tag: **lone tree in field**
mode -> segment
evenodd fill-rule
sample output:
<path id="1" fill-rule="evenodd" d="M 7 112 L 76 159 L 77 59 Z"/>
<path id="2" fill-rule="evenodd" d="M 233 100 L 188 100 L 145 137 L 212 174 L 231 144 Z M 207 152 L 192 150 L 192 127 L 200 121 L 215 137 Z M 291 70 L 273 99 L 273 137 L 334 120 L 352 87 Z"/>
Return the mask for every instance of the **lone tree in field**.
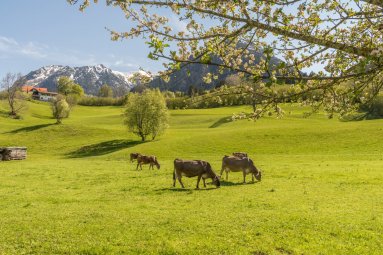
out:
<path id="1" fill-rule="evenodd" d="M 25 100 L 26 99 L 21 90 L 21 86 L 23 85 L 23 81 L 21 78 L 21 74 L 17 74 L 7 73 L 1 82 L 1 86 L 0 87 L 4 89 L 6 94 L 7 105 L 9 109 L 9 115 L 14 118 L 18 118 L 20 111 L 22 111 L 27 106 Z"/>
<path id="2" fill-rule="evenodd" d="M 62 119 L 65 118 L 69 117 L 70 111 L 70 107 L 66 99 L 63 95 L 58 95 L 56 98 L 51 101 L 51 108 L 53 117 L 56 119 L 56 124 L 60 124 L 62 123 Z"/>
<path id="3" fill-rule="evenodd" d="M 70 109 L 72 109 L 78 102 L 80 98 L 84 95 L 84 91 L 82 87 L 78 84 L 75 83 L 71 78 L 66 76 L 62 76 L 57 80 L 57 84 L 58 92 L 63 95 L 64 95 L 66 100 L 69 105 Z"/>
<path id="4" fill-rule="evenodd" d="M 333 0 L 321 1 L 287 0 L 264 1 L 246 0 L 149 0 L 106 0 L 108 4 L 120 8 L 132 27 L 129 31 L 123 32 L 110 31 L 112 40 L 137 37 L 145 37 L 151 50 L 149 57 L 154 60 L 163 59 L 166 70 L 161 74 L 165 79 L 175 70 L 194 64 L 218 65 L 220 71 L 229 70 L 235 71 L 247 79 L 257 84 L 257 92 L 252 91 L 252 86 L 239 86 L 234 93 L 241 94 L 256 93 L 263 99 L 258 103 L 261 107 L 254 117 L 258 117 L 270 109 L 279 112 L 278 104 L 287 100 L 293 100 L 312 105 L 316 108 L 322 106 L 331 114 L 337 112 L 344 114 L 355 109 L 358 105 L 371 101 L 382 90 L 383 82 L 383 1 L 373 0 Z M 298 84 L 285 93 L 280 93 L 271 85 L 282 80 L 294 81 Z M 169 13 L 164 16 L 158 15 L 159 8 L 165 13 L 171 12 L 186 26 L 183 31 L 173 31 L 175 19 L 169 19 Z M 301 72 L 319 64 L 324 69 L 311 76 L 303 76 Z M 80 9 L 84 10 L 93 0 L 67 0 L 71 5 L 81 1 Z M 270 68 L 269 62 L 272 56 L 282 57 L 284 61 Z M 264 56 L 258 64 L 255 60 L 254 51 L 262 52 Z M 209 73 L 205 78 L 207 82 L 215 79 L 216 75 Z"/>
<path id="5" fill-rule="evenodd" d="M 58 91 L 59 93 L 66 96 L 72 94 L 79 95 L 77 96 L 82 96 L 84 93 L 83 89 L 80 85 L 75 83 L 70 77 L 65 76 L 61 76 L 57 81 L 57 85 Z"/>
<path id="6" fill-rule="evenodd" d="M 109 85 L 105 84 L 104 85 L 103 84 L 99 90 L 99 97 L 113 97 L 113 91 L 111 87 Z"/>
<path id="7" fill-rule="evenodd" d="M 145 90 L 142 94 L 134 93 L 130 93 L 128 97 L 127 102 L 126 109 L 124 114 L 125 118 L 125 123 L 130 131 L 137 135 L 141 137 L 142 141 L 146 140 L 148 136 L 153 140 L 164 132 L 168 125 L 168 111 L 165 99 L 159 90 Z"/>

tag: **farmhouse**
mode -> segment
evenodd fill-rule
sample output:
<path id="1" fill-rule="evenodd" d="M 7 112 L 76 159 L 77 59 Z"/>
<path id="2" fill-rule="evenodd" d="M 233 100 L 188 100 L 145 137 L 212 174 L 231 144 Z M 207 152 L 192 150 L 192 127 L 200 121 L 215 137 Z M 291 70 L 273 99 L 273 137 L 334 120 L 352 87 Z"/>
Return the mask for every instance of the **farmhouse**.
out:
<path id="1" fill-rule="evenodd" d="M 52 92 L 48 92 L 48 89 L 46 88 L 39 88 L 39 87 L 24 85 L 26 86 L 22 86 L 22 91 L 27 93 L 31 92 L 32 94 L 32 98 L 36 100 L 45 101 L 49 101 L 57 96 L 57 93 Z"/>
<path id="2" fill-rule="evenodd" d="M 58 93 L 52 92 L 42 92 L 36 89 L 33 89 L 32 92 L 32 98 L 36 100 L 45 101 L 49 101 L 53 99 L 57 96 Z"/>

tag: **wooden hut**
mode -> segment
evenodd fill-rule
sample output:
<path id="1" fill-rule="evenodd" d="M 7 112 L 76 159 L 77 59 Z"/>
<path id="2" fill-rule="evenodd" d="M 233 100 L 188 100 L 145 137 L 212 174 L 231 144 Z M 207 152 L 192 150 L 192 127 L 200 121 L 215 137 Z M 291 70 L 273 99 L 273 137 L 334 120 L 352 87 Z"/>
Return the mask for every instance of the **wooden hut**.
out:
<path id="1" fill-rule="evenodd" d="M 18 160 L 22 160 L 26 159 L 27 155 L 27 148 L 25 147 L 0 147 L 0 161 Z"/>

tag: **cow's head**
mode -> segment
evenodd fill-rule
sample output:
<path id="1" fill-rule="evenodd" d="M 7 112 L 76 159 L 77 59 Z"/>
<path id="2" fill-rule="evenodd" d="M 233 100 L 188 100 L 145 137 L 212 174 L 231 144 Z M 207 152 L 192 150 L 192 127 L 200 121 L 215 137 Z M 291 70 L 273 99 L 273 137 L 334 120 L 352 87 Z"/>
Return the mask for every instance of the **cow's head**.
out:
<path id="1" fill-rule="evenodd" d="M 156 161 L 155 164 L 158 170 L 160 169 L 160 163 L 159 165 L 158 161 Z"/>
<path id="2" fill-rule="evenodd" d="M 252 164 L 251 171 L 254 177 L 259 181 L 261 181 L 261 177 L 262 177 L 261 175 L 261 171 L 255 167 L 252 161 L 251 162 Z"/>
<path id="3" fill-rule="evenodd" d="M 262 175 L 260 170 L 258 170 L 258 172 L 254 174 L 256 179 L 259 181 L 261 181 Z"/>
<path id="4" fill-rule="evenodd" d="M 220 187 L 220 177 L 217 175 L 215 175 L 212 179 L 212 184 L 216 186 L 216 187 Z"/>
<path id="5" fill-rule="evenodd" d="M 130 153 L 130 161 L 133 162 L 135 158 L 136 160 L 140 155 L 140 153 Z"/>

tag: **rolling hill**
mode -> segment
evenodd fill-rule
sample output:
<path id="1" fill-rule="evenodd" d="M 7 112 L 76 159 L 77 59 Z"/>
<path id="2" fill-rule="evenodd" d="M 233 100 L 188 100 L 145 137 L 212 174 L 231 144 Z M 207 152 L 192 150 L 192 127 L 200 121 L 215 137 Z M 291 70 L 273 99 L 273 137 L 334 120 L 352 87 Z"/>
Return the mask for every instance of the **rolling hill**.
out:
<path id="1" fill-rule="evenodd" d="M 29 102 L 29 107 L 20 120 L 7 118 L 0 103 L 0 146 L 28 146 L 28 160 L 22 161 L 0 162 L 0 254 L 209 254 L 377 254 L 382 254 L 383 220 L 382 124 L 383 120 L 344 122 L 334 119 L 329 120 L 322 112 L 305 119 L 303 114 L 307 109 L 292 105 L 284 105 L 285 112 L 292 112 L 281 119 L 266 117 L 255 122 L 243 120 L 233 122 L 227 121 L 233 113 L 250 110 L 245 107 L 234 107 L 193 110 L 172 110 L 170 118 L 170 127 L 165 135 L 154 141 L 142 143 L 123 126 L 121 107 L 75 107 L 69 119 L 64 120 L 62 125 L 55 125 L 47 103 Z M 196 178 L 183 178 L 186 189 L 172 188 L 173 161 L 176 157 L 186 159 L 201 159 L 209 161 L 216 172 L 220 171 L 222 157 L 234 151 L 246 151 L 263 172 L 262 182 L 242 184 L 242 173 L 230 173 L 229 180 L 222 180 L 221 189 L 211 187 L 195 190 Z M 158 156 L 162 169 L 135 171 L 135 164 L 128 161 L 131 151 Z"/>

